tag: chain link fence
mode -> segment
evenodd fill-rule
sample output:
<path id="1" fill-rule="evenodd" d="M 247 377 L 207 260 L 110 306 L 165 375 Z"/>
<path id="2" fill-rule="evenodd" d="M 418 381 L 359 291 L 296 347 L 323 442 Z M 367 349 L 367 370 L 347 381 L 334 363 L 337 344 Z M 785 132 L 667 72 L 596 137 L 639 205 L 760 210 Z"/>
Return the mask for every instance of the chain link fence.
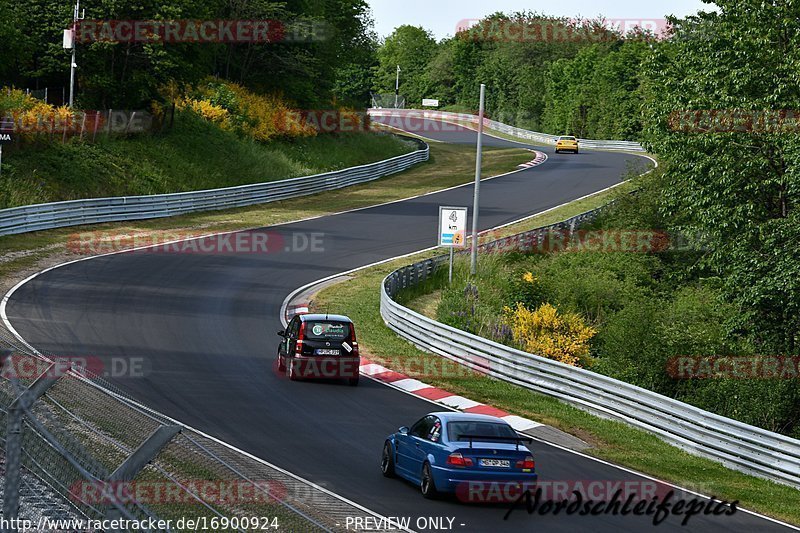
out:
<path id="1" fill-rule="evenodd" d="M 324 489 L 171 419 L 132 400 L 113 385 L 70 360 L 34 351 L 4 333 L 0 333 L 0 347 L 3 351 L 3 365 L 0 374 L 0 445 L 3 453 L 2 470 L 4 481 L 2 491 L 3 518 L 26 518 L 40 525 L 44 519 L 70 519 L 158 521 L 171 521 L 155 530 L 177 531 L 192 530 L 186 519 L 203 520 L 212 531 L 245 531 L 277 526 L 278 530 L 310 532 L 344 530 L 347 519 L 378 517 L 373 513 Z"/>
<path id="2" fill-rule="evenodd" d="M 26 94 L 32 97 L 43 101 L 46 103 L 59 106 L 68 104 L 68 88 L 65 86 L 54 86 L 56 87 L 32 88 L 27 88 L 23 89 Z M 9 93 L 11 89 L 7 88 Z"/>
<path id="3" fill-rule="evenodd" d="M 377 108 L 405 109 L 406 105 L 406 99 L 404 95 L 388 94 L 383 94 L 371 93 L 372 108 Z"/>

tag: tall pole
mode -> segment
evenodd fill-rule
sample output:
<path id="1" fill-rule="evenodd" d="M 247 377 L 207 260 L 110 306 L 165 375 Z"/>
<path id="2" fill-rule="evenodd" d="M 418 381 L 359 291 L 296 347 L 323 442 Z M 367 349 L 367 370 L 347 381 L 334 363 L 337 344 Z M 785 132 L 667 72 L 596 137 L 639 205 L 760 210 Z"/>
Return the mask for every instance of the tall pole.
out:
<path id="1" fill-rule="evenodd" d="M 471 275 L 476 275 L 477 263 L 478 235 L 478 224 L 479 202 L 482 156 L 482 144 L 483 126 L 485 103 L 485 84 L 481 84 L 480 91 L 479 121 L 478 126 L 477 147 L 476 164 L 472 222 L 471 264 Z"/>
<path id="2" fill-rule="evenodd" d="M 76 44 L 75 33 L 77 29 L 77 22 L 79 18 L 80 0 L 76 0 L 76 3 L 74 7 L 72 31 L 72 48 L 70 70 L 70 84 L 69 103 L 69 107 L 72 108 L 74 99 L 74 87 L 76 63 Z"/>
<path id="3" fill-rule="evenodd" d="M 395 99 L 395 103 L 394 108 L 396 109 L 398 108 L 399 90 L 399 75 L 401 71 L 400 67 L 401 66 L 397 65 L 396 78 Z"/>

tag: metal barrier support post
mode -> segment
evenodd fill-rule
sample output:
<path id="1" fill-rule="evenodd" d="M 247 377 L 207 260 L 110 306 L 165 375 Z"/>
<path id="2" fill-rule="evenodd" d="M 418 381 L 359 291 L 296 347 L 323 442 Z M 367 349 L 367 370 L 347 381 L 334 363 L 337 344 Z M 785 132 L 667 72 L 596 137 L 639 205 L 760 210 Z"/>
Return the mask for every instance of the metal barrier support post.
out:
<path id="1" fill-rule="evenodd" d="M 5 467 L 5 478 L 2 513 L 4 520 L 10 520 L 18 518 L 21 474 L 22 436 L 23 413 L 59 379 L 51 376 L 51 371 L 56 366 L 54 362 L 26 389 L 11 403 L 8 409 Z M 10 532 L 16 532 L 18 528 L 9 526 L 5 531 Z"/>
<path id="2" fill-rule="evenodd" d="M 109 482 L 129 481 L 133 480 L 140 471 L 146 467 L 177 434 L 181 432 L 181 427 L 176 425 L 161 425 L 109 476 Z M 106 513 L 106 518 L 111 520 L 122 518 L 122 514 L 118 506 L 111 505 Z"/>

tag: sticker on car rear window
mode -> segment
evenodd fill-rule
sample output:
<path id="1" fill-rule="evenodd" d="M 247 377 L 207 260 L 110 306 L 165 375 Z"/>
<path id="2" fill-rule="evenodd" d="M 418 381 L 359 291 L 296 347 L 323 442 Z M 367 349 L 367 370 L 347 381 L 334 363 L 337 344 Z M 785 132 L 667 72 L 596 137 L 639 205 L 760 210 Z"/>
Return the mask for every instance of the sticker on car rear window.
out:
<path id="1" fill-rule="evenodd" d="M 318 324 L 317 324 L 313 326 L 312 330 L 314 334 L 315 335 L 319 336 L 322 335 L 323 331 L 323 329 L 322 325 Z"/>

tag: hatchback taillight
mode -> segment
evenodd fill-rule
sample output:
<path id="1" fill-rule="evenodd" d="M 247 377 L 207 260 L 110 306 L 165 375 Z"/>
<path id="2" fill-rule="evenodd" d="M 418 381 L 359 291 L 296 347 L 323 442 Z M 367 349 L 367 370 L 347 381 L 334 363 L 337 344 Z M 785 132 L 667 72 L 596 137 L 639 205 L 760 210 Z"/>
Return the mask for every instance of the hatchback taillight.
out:
<path id="1" fill-rule="evenodd" d="M 302 351 L 304 335 L 304 331 L 306 326 L 306 322 L 301 322 L 295 347 L 295 356 L 302 356 Z"/>
<path id="2" fill-rule="evenodd" d="M 355 329 L 353 324 L 350 324 L 350 334 L 349 338 L 352 351 L 349 355 L 355 356 L 359 356 L 358 344 L 356 340 Z"/>
<path id="3" fill-rule="evenodd" d="M 446 464 L 453 466 L 462 467 L 473 466 L 473 461 L 470 457 L 465 457 L 460 453 L 451 453 L 447 458 Z"/>
<path id="4" fill-rule="evenodd" d="M 535 468 L 535 464 L 534 460 L 532 456 L 527 456 L 524 460 L 516 461 L 516 468 L 521 469 L 528 469 L 532 470 Z"/>

